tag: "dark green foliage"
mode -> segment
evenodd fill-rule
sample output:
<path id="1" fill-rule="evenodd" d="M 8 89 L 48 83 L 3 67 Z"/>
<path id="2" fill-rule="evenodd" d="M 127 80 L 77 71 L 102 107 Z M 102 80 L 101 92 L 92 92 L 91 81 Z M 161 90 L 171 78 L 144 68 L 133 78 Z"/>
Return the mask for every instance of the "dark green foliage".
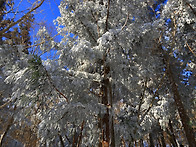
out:
<path id="1" fill-rule="evenodd" d="M 36 55 L 34 55 L 33 58 L 28 61 L 29 64 L 29 68 L 32 72 L 32 78 L 31 76 L 32 80 L 32 81 L 36 82 L 37 84 L 37 82 L 42 75 L 40 69 L 41 65 L 42 67 L 42 62 L 40 57 Z"/>

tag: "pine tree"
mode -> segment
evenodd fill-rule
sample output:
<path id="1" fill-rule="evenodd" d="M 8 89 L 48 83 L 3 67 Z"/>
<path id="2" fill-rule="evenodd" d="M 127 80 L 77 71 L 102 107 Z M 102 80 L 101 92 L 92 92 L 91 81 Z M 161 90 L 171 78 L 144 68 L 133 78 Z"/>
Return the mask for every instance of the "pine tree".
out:
<path id="1" fill-rule="evenodd" d="M 0 46 L 1 54 L 3 51 L 5 57 L 0 57 L 1 62 L 0 65 L 0 132 L 1 136 L 0 141 L 0 146 L 20 146 L 24 145 L 29 146 L 35 146 L 37 140 L 36 136 L 32 130 L 32 128 L 28 125 L 27 121 L 20 121 L 15 120 L 15 115 L 19 109 L 15 105 L 11 98 L 12 96 L 12 92 L 13 84 L 6 84 L 4 80 L 5 80 L 8 74 L 4 72 L 4 69 L 11 70 L 13 65 L 20 59 L 21 51 L 28 55 L 28 48 L 31 44 L 30 37 L 30 33 L 31 26 L 33 22 L 33 14 L 29 13 L 25 17 L 19 21 L 15 19 L 15 15 L 11 14 L 21 15 L 17 11 L 18 9 L 13 0 L 2 0 L 0 3 Z M 18 51 L 18 46 L 23 46 L 23 49 L 20 51 Z M 5 50 L 2 48 L 6 48 Z"/>
<path id="2" fill-rule="evenodd" d="M 61 15 L 55 21 L 58 32 L 62 37 L 61 42 L 55 42 L 44 26 L 38 31 L 37 36 L 41 41 L 39 48 L 42 52 L 48 52 L 52 49 L 56 49 L 59 58 L 53 59 L 42 60 L 39 54 L 25 54 L 21 46 L 17 47 L 19 55 L 16 60 L 16 55 L 11 47 L 4 45 L 0 47 L 0 66 L 4 65 L 3 72 L 5 76 L 5 82 L 13 84 L 12 93 L 11 97 L 20 111 L 13 117 L 19 122 L 26 120 L 30 121 L 33 127 L 37 126 L 36 130 L 38 135 L 40 146 L 109 146 L 113 147 L 118 146 L 133 146 L 139 143 L 141 147 L 147 141 L 150 146 L 171 144 L 175 146 L 181 143 L 178 138 L 182 137 L 182 144 L 192 146 L 196 143 L 193 129 L 194 125 L 194 116 L 193 112 L 194 108 L 195 89 L 194 70 L 195 65 L 194 34 L 195 24 L 194 20 L 195 16 L 193 8 L 195 4 L 191 1 L 168 1 L 165 5 L 161 5 L 158 18 L 158 14 L 155 10 L 152 17 L 152 12 L 162 1 L 153 2 L 149 1 L 132 1 L 90 0 L 86 1 L 76 0 L 63 0 L 59 7 Z M 184 73 L 189 72 L 193 74 L 187 77 Z M 73 38 L 68 35 L 75 34 Z M 8 55 L 13 58 L 7 59 Z M 177 136 L 180 131 L 181 137 Z M 5 53 L 10 50 L 10 54 Z"/>

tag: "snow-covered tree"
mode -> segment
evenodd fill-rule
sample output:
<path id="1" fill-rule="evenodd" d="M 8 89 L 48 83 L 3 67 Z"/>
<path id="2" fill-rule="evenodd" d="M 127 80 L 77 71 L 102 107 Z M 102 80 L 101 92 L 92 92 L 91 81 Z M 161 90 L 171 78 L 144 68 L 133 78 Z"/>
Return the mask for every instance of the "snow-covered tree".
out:
<path id="1" fill-rule="evenodd" d="M 11 98 L 14 102 L 17 108 L 21 108 L 14 117 L 18 122 L 24 121 L 29 121 L 30 125 L 36 130 L 40 139 L 40 146 L 114 146 L 132 146 L 140 141 L 140 146 L 148 142 L 152 147 L 160 138 L 162 147 L 166 145 L 165 131 L 170 138 L 170 143 L 174 146 L 181 142 L 175 136 L 172 126 L 180 128 L 175 120 L 180 121 L 180 127 L 184 128 L 186 138 L 183 143 L 193 147 L 195 143 L 195 138 L 193 129 L 194 125 L 195 89 L 195 52 L 194 48 L 195 44 L 195 14 L 193 1 L 170 1 L 163 4 L 162 1 L 124 0 L 63 0 L 59 7 L 61 15 L 54 21 L 57 26 L 58 33 L 63 37 L 59 43 L 55 42 L 44 27 L 39 30 L 37 35 L 42 42 L 39 47 L 41 52 L 45 53 L 55 48 L 57 52 L 58 58 L 52 59 L 42 60 L 40 56 L 35 54 L 26 54 L 22 52 L 22 47 L 18 45 L 17 50 L 7 45 L 2 45 L 0 48 L 1 59 L 0 64 L 3 68 L 2 74 L 6 77 L 5 82 L 13 85 Z M 185 77 L 187 72 L 192 73 L 192 75 Z M 69 37 L 70 33 L 74 34 L 74 37 Z"/>

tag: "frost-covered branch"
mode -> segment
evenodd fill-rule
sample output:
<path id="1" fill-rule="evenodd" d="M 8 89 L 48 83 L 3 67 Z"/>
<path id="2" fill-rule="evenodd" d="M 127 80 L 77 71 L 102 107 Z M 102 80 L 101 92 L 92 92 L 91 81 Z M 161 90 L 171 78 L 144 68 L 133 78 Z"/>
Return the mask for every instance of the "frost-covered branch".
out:
<path id="1" fill-rule="evenodd" d="M 56 87 L 53 83 L 51 78 L 46 69 L 45 70 L 46 74 L 50 83 L 55 90 L 63 97 L 64 97 L 67 103 L 69 103 L 69 101 L 67 97 L 58 89 Z"/>

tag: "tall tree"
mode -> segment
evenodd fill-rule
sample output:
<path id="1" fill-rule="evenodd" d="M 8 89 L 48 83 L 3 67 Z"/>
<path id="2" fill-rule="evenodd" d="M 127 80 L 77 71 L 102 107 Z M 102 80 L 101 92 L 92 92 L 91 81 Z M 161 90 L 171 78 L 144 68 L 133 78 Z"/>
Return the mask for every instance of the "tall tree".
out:
<path id="1" fill-rule="evenodd" d="M 1 93 L 0 98 L 0 132 L 1 136 L 0 141 L 0 146 L 20 146 L 25 144 L 31 146 L 35 146 L 36 141 L 36 137 L 32 129 L 28 126 L 26 121 L 20 121 L 15 120 L 15 113 L 17 113 L 20 108 L 18 109 L 11 98 L 12 96 L 12 92 L 13 84 L 7 84 L 3 81 L 7 78 L 7 73 L 3 72 L 5 69 L 9 70 L 16 61 L 20 59 L 20 54 L 17 46 L 23 46 L 22 52 L 28 55 L 28 48 L 31 44 L 30 39 L 30 34 L 29 34 L 32 22 L 33 22 L 33 11 L 40 6 L 41 6 L 38 0 L 33 4 L 38 4 L 35 8 L 35 6 L 29 8 L 21 8 L 20 5 L 22 3 L 16 4 L 20 1 L 8 0 L 2 0 L 0 3 L 0 43 L 1 47 L 3 46 L 7 48 L 7 50 L 2 51 L 7 59 L 0 63 L 0 92 Z M 27 12 L 26 14 L 21 17 L 23 12 Z M 14 55 L 10 57 L 10 53 Z M 9 61 L 9 65 L 7 64 Z M 24 132 L 27 131 L 29 132 Z"/>
<path id="2" fill-rule="evenodd" d="M 105 0 L 63 0 L 59 7 L 61 15 L 55 21 L 58 32 L 62 37 L 59 43 L 55 42 L 44 26 L 39 30 L 37 35 L 41 41 L 39 45 L 40 51 L 47 52 L 55 48 L 59 57 L 55 59 L 42 60 L 38 54 L 26 54 L 22 52 L 23 48 L 18 46 L 19 57 L 15 60 L 14 49 L 5 45 L 0 46 L 0 65 L 6 67 L 2 70 L 6 77 L 5 82 L 13 84 L 12 93 L 11 97 L 17 107 L 22 109 L 15 114 L 15 119 L 19 121 L 28 119 L 33 125 L 37 127 L 40 146 L 90 146 L 95 145 L 102 146 L 116 146 L 125 145 L 133 146 L 140 140 L 150 142 L 151 147 L 156 144 L 161 139 L 162 146 L 166 146 L 164 131 L 170 124 L 171 117 L 182 122 L 187 140 L 182 143 L 194 147 L 195 137 L 193 133 L 192 112 L 185 109 L 188 105 L 193 111 L 195 97 L 194 76 L 189 76 L 186 80 L 183 72 L 190 71 L 194 74 L 195 60 L 193 47 L 194 45 L 193 35 L 194 23 L 193 3 L 190 1 L 169 1 L 161 8 L 159 17 L 152 17 L 150 6 L 154 9 L 160 2 L 149 4 L 153 1 L 131 1 L 123 0 L 119 1 Z M 174 128 L 180 128 L 173 122 Z M 75 37 L 70 37 L 70 33 L 75 34 Z M 13 58 L 7 59 L 8 55 Z M 186 100 L 183 98 L 186 94 Z M 10 54 L 6 54 L 9 50 Z"/>

